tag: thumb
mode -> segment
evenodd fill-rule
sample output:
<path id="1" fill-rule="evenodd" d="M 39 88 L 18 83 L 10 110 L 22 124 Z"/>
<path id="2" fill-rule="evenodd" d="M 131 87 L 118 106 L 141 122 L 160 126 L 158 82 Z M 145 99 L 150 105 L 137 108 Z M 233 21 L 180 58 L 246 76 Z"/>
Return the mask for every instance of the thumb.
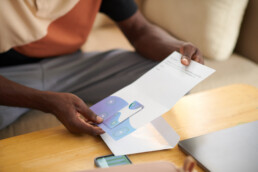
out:
<path id="1" fill-rule="evenodd" d="M 103 122 L 103 118 L 102 118 L 97 115 L 90 109 L 85 105 L 83 106 L 79 109 L 78 110 L 79 113 L 87 119 L 95 123 L 99 123 L 98 124 Z"/>
<path id="2" fill-rule="evenodd" d="M 181 62 L 183 65 L 188 66 L 190 63 L 191 59 L 187 56 L 185 52 L 184 47 L 181 47 L 180 50 L 181 55 L 182 54 L 181 58 Z"/>

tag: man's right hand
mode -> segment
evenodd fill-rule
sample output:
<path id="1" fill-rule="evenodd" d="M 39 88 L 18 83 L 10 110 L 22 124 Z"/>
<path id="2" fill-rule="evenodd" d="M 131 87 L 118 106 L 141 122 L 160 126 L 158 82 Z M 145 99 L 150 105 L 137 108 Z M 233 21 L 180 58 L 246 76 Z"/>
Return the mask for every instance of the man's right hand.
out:
<path id="1" fill-rule="evenodd" d="M 73 94 L 69 93 L 61 93 L 46 91 L 41 91 L 36 89 L 30 88 L 7 79 L 0 75 L 0 105 L 12 106 L 17 107 L 23 107 L 40 110 L 54 114 L 64 125 L 70 132 L 79 134 L 88 133 L 86 134 L 97 135 L 105 133 L 102 129 L 95 125 L 102 122 L 102 119 L 93 112 L 88 107 L 80 98 Z"/>
<path id="2" fill-rule="evenodd" d="M 98 124 L 102 122 L 103 120 L 102 118 L 98 116 L 91 110 L 89 108 L 80 98 L 73 94 L 69 93 L 65 93 L 47 92 L 46 95 L 46 100 L 48 103 L 44 104 L 49 107 L 44 107 L 43 111 L 49 112 L 55 115 L 71 133 L 80 134 L 86 133 L 92 135 L 99 135 L 104 133 L 104 131 L 99 127 L 95 125 Z"/>

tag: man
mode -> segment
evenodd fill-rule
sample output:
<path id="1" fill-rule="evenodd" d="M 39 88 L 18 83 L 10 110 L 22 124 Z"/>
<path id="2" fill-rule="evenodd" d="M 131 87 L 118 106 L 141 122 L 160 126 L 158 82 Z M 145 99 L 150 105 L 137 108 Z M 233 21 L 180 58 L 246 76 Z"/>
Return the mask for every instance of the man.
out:
<path id="1" fill-rule="evenodd" d="M 133 0 L 69 0 L 65 1 L 57 0 L 40 0 L 16 1 L 2 0 L 0 5 L 1 10 L 0 43 L 0 105 L 0 129 L 4 128 L 13 122 L 25 112 L 32 108 L 51 113 L 55 115 L 71 133 L 86 133 L 94 135 L 98 135 L 104 133 L 102 129 L 93 124 L 97 123 L 101 123 L 103 119 L 94 114 L 83 101 L 96 102 L 109 95 L 135 80 L 175 50 L 183 54 L 181 62 L 185 65 L 189 65 L 191 59 L 203 64 L 203 59 L 201 53 L 194 45 L 178 40 L 170 35 L 160 28 L 152 24 L 146 20 L 138 9 Z M 83 53 L 79 51 L 80 47 L 86 40 L 92 26 L 95 17 L 98 11 L 105 13 L 114 20 L 136 50 L 136 52 L 131 52 L 120 50 L 114 50 L 101 53 L 97 52 Z"/>

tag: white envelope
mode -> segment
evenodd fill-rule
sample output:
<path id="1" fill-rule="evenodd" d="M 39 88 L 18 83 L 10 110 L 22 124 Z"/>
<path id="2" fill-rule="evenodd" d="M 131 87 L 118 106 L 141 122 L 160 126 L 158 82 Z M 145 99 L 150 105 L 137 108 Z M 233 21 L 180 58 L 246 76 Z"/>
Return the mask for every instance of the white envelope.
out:
<path id="1" fill-rule="evenodd" d="M 134 154 L 153 151 L 168 149 L 172 148 L 178 143 L 180 138 L 179 136 L 162 117 L 158 117 L 150 123 L 147 124 L 142 127 L 139 128 L 131 134 L 116 141 L 111 137 L 107 134 L 101 135 L 102 138 L 110 149 L 114 155 L 118 156 L 119 155 L 125 155 Z"/>

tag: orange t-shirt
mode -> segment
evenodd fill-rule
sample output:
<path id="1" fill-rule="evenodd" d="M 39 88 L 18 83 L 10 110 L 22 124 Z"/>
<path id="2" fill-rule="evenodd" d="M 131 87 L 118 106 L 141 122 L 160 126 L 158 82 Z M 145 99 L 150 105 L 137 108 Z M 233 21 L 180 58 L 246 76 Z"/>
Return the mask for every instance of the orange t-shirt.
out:
<path id="1" fill-rule="evenodd" d="M 13 48 L 20 53 L 29 57 L 42 58 L 51 57 L 60 55 L 67 54 L 74 52 L 81 48 L 82 44 L 86 41 L 91 29 L 95 18 L 100 8 L 101 0 L 80 0 L 69 12 L 53 21 L 48 27 L 46 35 L 42 38 L 33 42 L 20 46 Z"/>

